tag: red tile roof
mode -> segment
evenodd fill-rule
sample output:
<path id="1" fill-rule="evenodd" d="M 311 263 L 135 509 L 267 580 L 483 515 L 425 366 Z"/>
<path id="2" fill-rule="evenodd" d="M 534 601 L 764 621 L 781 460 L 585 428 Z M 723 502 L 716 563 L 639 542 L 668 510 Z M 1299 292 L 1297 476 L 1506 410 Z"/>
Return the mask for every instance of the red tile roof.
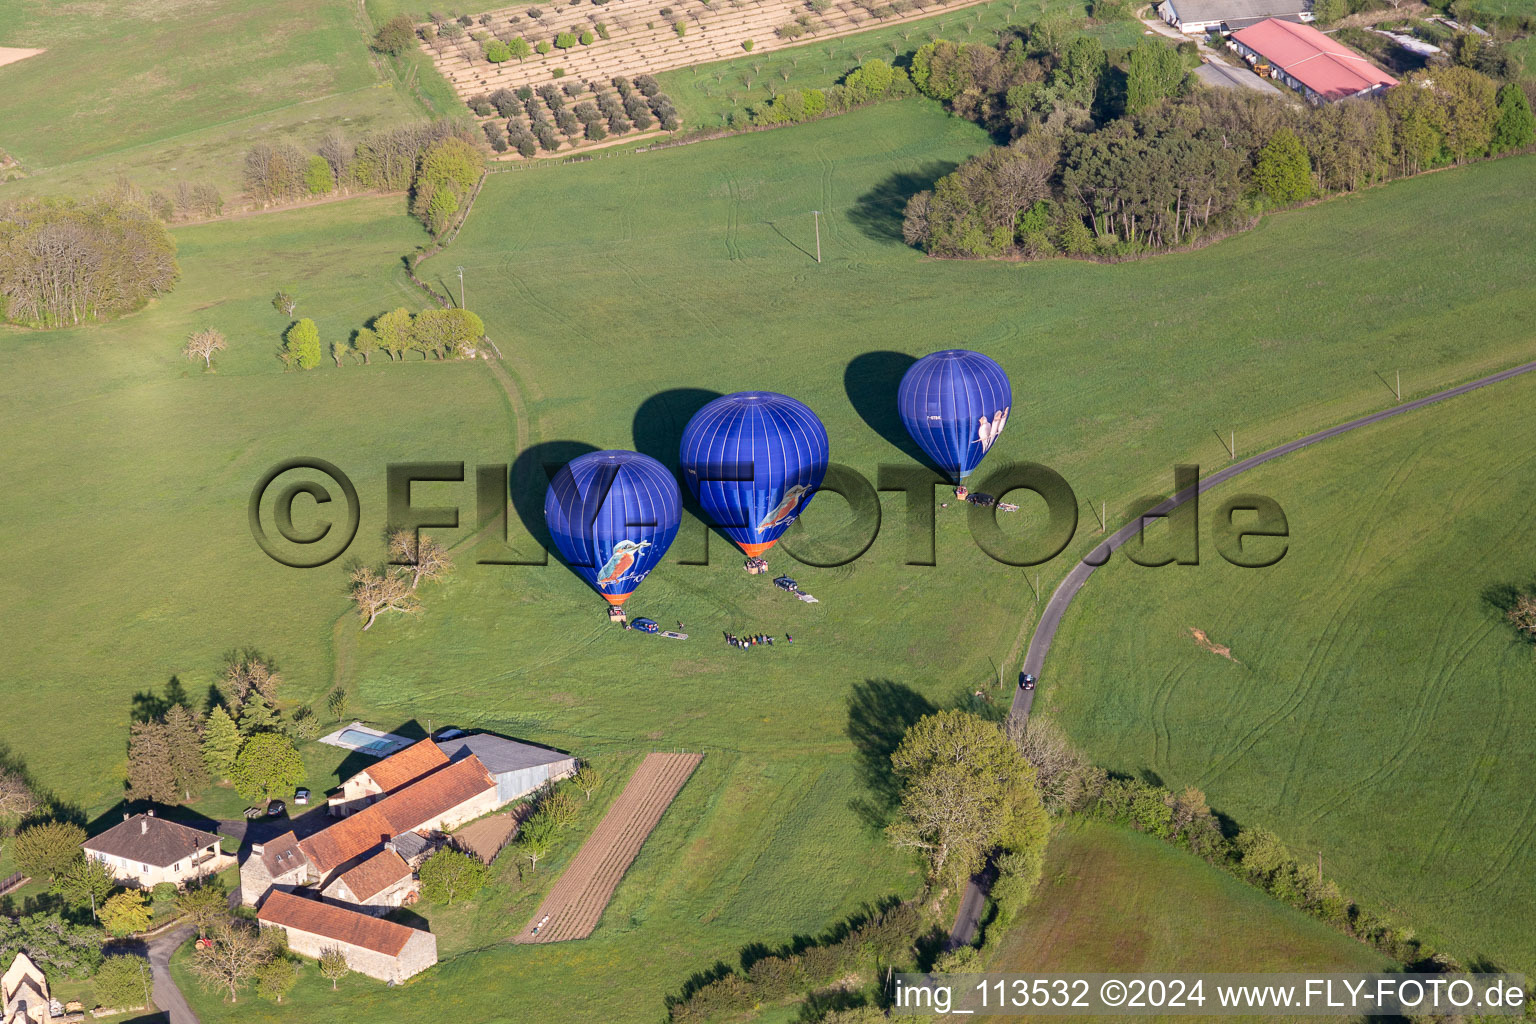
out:
<path id="1" fill-rule="evenodd" d="M 1233 38 L 1325 99 L 1341 99 L 1378 86 L 1395 86 L 1398 80 L 1375 66 L 1362 54 L 1334 40 L 1311 26 L 1270 18 L 1233 33 Z"/>
<path id="2" fill-rule="evenodd" d="M 258 912 L 258 920 L 265 924 L 282 926 L 390 956 L 398 956 L 414 933 L 413 929 L 363 913 L 301 897 L 279 890 L 273 890 Z"/>
<path id="3" fill-rule="evenodd" d="M 388 793 L 422 777 L 448 763 L 448 756 L 430 739 L 425 739 L 377 762 L 358 774 L 366 774 L 376 782 L 384 793 Z"/>
<path id="4" fill-rule="evenodd" d="M 299 842 L 300 847 L 321 876 L 404 832 L 412 831 L 496 785 L 495 781 L 477 757 L 471 756 L 436 771 L 387 796 L 366 808 Z"/>
<path id="5" fill-rule="evenodd" d="M 338 881 L 344 883 L 357 901 L 364 902 L 412 874 L 409 865 L 392 850 L 386 849 L 365 860 L 341 875 Z"/>

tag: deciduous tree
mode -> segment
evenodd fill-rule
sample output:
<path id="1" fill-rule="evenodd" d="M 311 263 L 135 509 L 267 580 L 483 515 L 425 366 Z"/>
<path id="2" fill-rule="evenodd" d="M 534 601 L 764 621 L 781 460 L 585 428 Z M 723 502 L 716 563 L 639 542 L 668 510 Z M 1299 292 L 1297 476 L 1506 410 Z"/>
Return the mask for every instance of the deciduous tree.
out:
<path id="1" fill-rule="evenodd" d="M 294 961 L 284 956 L 275 955 L 256 970 L 255 976 L 258 993 L 263 997 L 269 999 L 278 1004 L 282 1003 L 284 997 L 292 990 L 298 979 L 298 968 Z"/>
<path id="2" fill-rule="evenodd" d="M 396 530 L 391 533 L 389 541 L 389 560 L 401 575 L 410 577 L 410 590 L 415 591 L 422 580 L 439 580 L 453 569 L 453 564 L 447 549 L 428 535 L 409 530 Z"/>
<path id="3" fill-rule="evenodd" d="M 200 938 L 206 935 L 228 913 L 228 895 L 220 884 L 211 878 L 201 884 L 187 887 L 178 894 L 175 901 L 176 909 L 195 927 Z"/>
<path id="4" fill-rule="evenodd" d="M 153 979 L 150 964 L 145 957 L 134 954 L 117 954 L 105 957 L 92 978 L 92 992 L 98 1004 L 111 1010 L 131 1010 L 152 1006 Z"/>
<path id="5" fill-rule="evenodd" d="M 583 762 L 579 770 L 572 779 L 573 785 L 584 793 L 585 797 L 589 801 L 596 790 L 600 788 L 606 780 L 605 776 L 601 769 L 589 762 Z"/>
<path id="6" fill-rule="evenodd" d="M 1306 150 L 1295 134 L 1288 128 L 1281 128 L 1260 151 L 1253 177 L 1254 189 L 1275 205 L 1287 206 L 1308 198 L 1314 194 L 1310 164 Z"/>
<path id="7" fill-rule="evenodd" d="M 337 988 L 337 983 L 348 974 L 351 970 L 344 951 L 339 947 L 324 947 L 319 958 L 319 969 L 323 977 L 332 981 L 333 991 Z"/>
<path id="8" fill-rule="evenodd" d="M 147 930 L 152 922 L 152 913 L 148 899 L 142 890 L 128 889 L 108 898 L 101 907 L 99 917 L 104 927 L 113 935 L 122 936 Z"/>
<path id="9" fill-rule="evenodd" d="M 351 595 L 364 622 L 363 631 L 368 630 L 379 615 L 390 611 L 412 614 L 419 612 L 420 607 L 414 593 L 405 579 L 394 573 L 378 573 L 366 566 L 354 570 L 351 579 Z"/>
<path id="10" fill-rule="evenodd" d="M 99 861 L 81 855 L 58 874 L 50 886 L 50 891 L 59 896 L 72 906 L 89 906 L 94 920 L 98 915 L 98 909 L 111 894 L 116 885 L 112 871 Z"/>
<path id="11" fill-rule="evenodd" d="M 451 847 L 445 847 L 426 860 L 419 870 L 422 896 L 430 901 L 450 905 L 457 899 L 472 897 L 483 887 L 487 873 L 486 865 L 477 858 Z"/>
<path id="12" fill-rule="evenodd" d="M 373 322 L 372 329 L 377 339 L 378 346 L 389 354 L 392 360 L 402 358 L 404 352 L 411 348 L 412 332 L 412 315 L 407 309 L 400 307 L 379 316 Z"/>
<path id="13" fill-rule="evenodd" d="M 215 926 L 211 934 L 212 944 L 200 945 L 194 952 L 191 969 L 206 989 L 224 991 L 230 1003 L 237 1002 L 239 992 L 256 977 L 257 972 L 274 957 L 273 947 L 259 935 L 254 927 L 246 923 L 226 919 Z"/>
<path id="14" fill-rule="evenodd" d="M 402 55 L 415 44 L 416 34 L 414 25 L 409 15 L 401 14 L 391 19 L 378 29 L 371 44 L 375 50 L 394 56 Z"/>
<path id="15" fill-rule="evenodd" d="M 313 320 L 308 318 L 302 318 L 290 327 L 284 335 L 285 342 L 283 358 L 291 366 L 296 365 L 303 370 L 312 369 L 321 362 L 322 352 L 318 329 Z"/>
<path id="16" fill-rule="evenodd" d="M 210 327 L 195 331 L 190 334 L 183 352 L 184 356 L 190 360 L 203 357 L 206 369 L 211 370 L 211 360 L 214 354 L 227 348 L 227 341 L 222 333 Z"/>

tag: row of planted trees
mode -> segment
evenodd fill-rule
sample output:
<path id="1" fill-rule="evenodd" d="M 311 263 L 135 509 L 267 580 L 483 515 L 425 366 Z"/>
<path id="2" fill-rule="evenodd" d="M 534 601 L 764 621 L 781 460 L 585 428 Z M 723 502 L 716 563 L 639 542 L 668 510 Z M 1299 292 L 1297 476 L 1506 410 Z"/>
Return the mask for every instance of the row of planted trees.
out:
<path id="1" fill-rule="evenodd" d="M 403 307 L 375 316 L 366 326 L 353 330 L 346 338 L 334 338 L 329 345 L 330 356 L 339 368 L 351 357 L 368 364 L 375 352 L 383 352 L 392 360 L 403 360 L 408 353 L 419 352 L 425 358 L 474 358 L 484 335 L 484 323 L 478 315 L 468 310 L 430 308 L 414 315 Z M 284 332 L 280 357 L 291 369 L 312 370 L 322 362 L 325 350 L 318 326 L 311 318 L 300 318 Z"/>

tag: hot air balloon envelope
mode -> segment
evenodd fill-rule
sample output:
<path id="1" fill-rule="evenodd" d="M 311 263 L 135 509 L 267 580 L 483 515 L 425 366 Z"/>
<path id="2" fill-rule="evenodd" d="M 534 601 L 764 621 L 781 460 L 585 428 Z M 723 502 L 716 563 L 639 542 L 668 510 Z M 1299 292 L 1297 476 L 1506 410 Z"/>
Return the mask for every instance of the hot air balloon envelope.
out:
<path id="1" fill-rule="evenodd" d="M 750 556 L 756 557 L 773 544 L 805 509 L 826 474 L 830 447 L 825 429 L 811 409 L 799 401 L 775 392 L 749 391 L 726 395 L 709 403 L 691 418 L 681 438 L 680 457 L 685 482 L 715 524 Z"/>
<path id="2" fill-rule="evenodd" d="M 1010 381 L 999 364 L 981 353 L 957 349 L 935 352 L 913 363 L 902 379 L 897 396 L 898 412 L 909 434 L 928 456 L 956 482 L 962 481 L 978 466 L 1006 424 L 1012 401 Z"/>
<path id="3" fill-rule="evenodd" d="M 655 459 L 630 451 L 611 450 L 584 454 L 558 470 L 545 496 L 545 520 L 556 547 L 575 572 L 613 605 L 620 605 L 659 563 L 678 532 L 681 510 L 680 495 L 674 475 Z"/>

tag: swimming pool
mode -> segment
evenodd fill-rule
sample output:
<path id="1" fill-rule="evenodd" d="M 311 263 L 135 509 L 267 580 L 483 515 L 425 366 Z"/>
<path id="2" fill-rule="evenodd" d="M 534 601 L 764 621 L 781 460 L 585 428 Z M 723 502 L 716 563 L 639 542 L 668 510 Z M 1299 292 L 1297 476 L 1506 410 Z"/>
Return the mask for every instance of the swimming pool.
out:
<path id="1" fill-rule="evenodd" d="M 337 738 L 356 750 L 379 754 L 387 753 L 397 745 L 397 739 L 391 736 L 380 736 L 351 728 L 342 730 Z"/>

